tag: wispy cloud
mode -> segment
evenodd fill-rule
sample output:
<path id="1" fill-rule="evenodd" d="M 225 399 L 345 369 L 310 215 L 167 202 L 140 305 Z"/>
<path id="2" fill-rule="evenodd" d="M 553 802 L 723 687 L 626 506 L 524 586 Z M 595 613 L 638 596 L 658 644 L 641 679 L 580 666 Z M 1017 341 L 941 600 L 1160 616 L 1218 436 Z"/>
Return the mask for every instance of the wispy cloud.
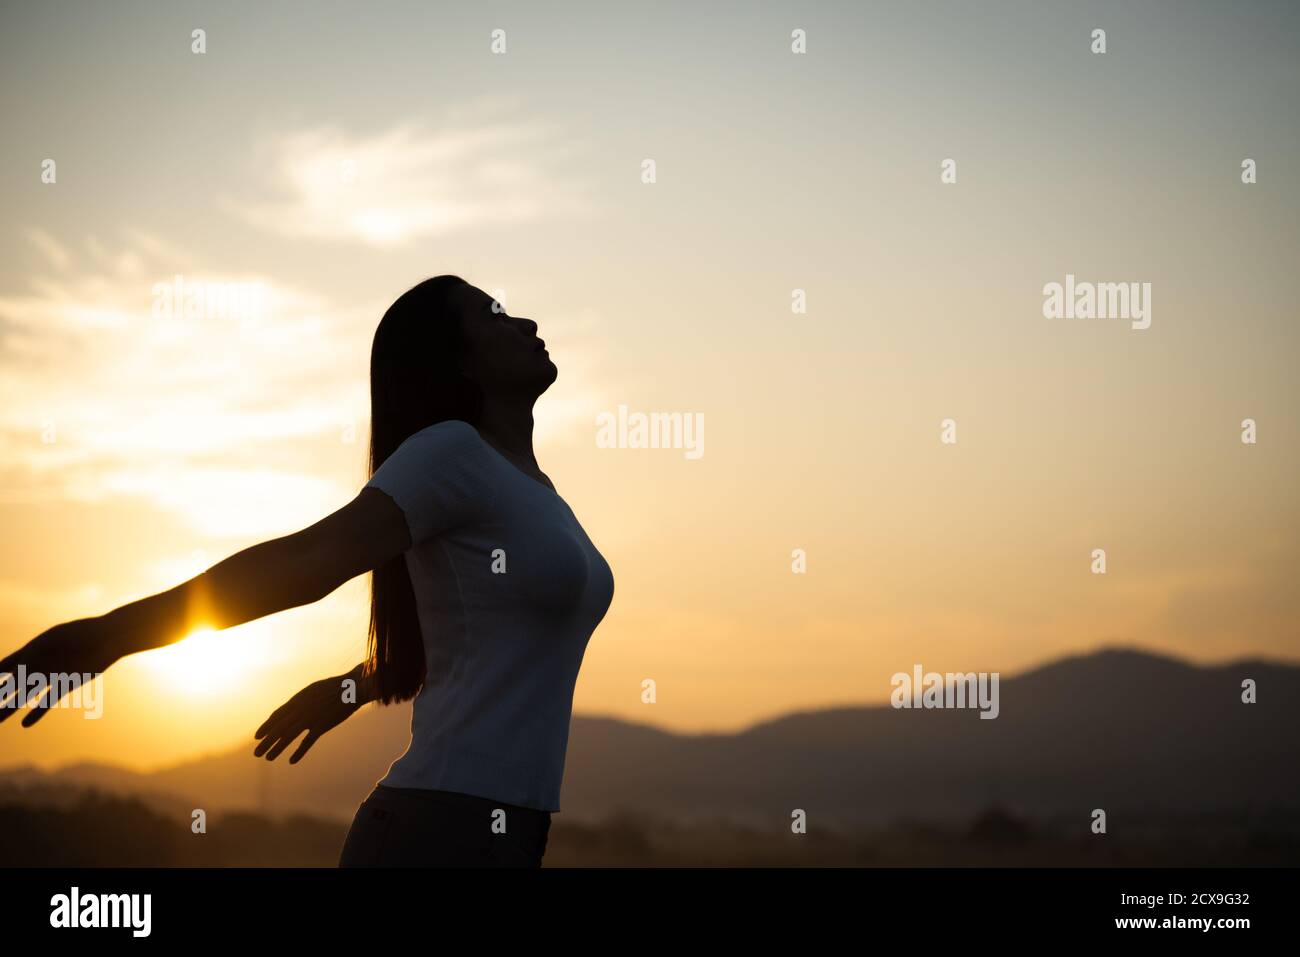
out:
<path id="1" fill-rule="evenodd" d="M 366 382 L 358 377 L 369 336 L 332 315 L 321 298 L 262 276 L 214 272 L 182 275 L 186 300 L 190 289 L 257 288 L 257 311 L 187 314 L 181 301 L 168 315 L 158 308 L 176 287 L 178 264 L 165 241 L 134 230 L 112 243 L 88 237 L 78 254 L 66 241 L 52 257 L 50 243 L 33 231 L 29 237 L 50 268 L 29 279 L 27 291 L 0 294 L 0 335 L 6 360 L 0 367 L 0 502 L 139 496 L 180 514 L 208 534 L 241 535 L 277 527 L 286 519 L 315 520 L 340 492 L 323 464 L 285 453 L 287 443 L 327 439 L 338 448 L 346 424 L 356 423 L 366 410 Z M 339 455 L 361 456 L 362 435 Z"/>
<path id="2" fill-rule="evenodd" d="M 56 268 L 61 269 L 66 267 L 69 261 L 69 253 L 58 241 L 44 231 L 36 228 L 28 228 L 25 233 L 31 242 L 41 253 L 49 264 Z"/>
<path id="3" fill-rule="evenodd" d="M 261 144 L 262 166 L 270 170 L 272 198 L 264 201 L 226 200 L 227 206 L 256 226 L 286 236 L 387 246 L 482 226 L 519 224 L 552 216 L 582 216 L 593 210 L 581 187 L 566 175 L 572 149 L 553 128 L 541 123 L 482 122 L 435 130 L 417 123 L 404 123 L 375 135 L 359 135 L 334 127 L 296 131 Z"/>
<path id="4" fill-rule="evenodd" d="M 318 520 L 363 480 L 369 408 L 366 368 L 375 319 L 346 317 L 321 297 L 264 276 L 221 270 L 190 273 L 198 259 L 165 239 L 136 229 L 125 229 L 114 239 L 56 240 L 34 229 L 27 233 L 31 246 L 45 263 L 20 292 L 0 291 L 0 338 L 5 360 L 0 366 L 0 504 L 135 498 L 177 514 L 204 535 L 245 537 Z M 562 366 L 561 377 L 537 410 L 537 438 L 542 443 L 575 441 L 588 434 L 604 399 L 599 386 L 598 316 L 584 314 L 544 318 L 546 336 Z M 250 315 L 187 314 L 189 288 L 257 287 L 259 309 Z M 159 304 L 173 299 L 171 315 L 160 315 Z"/>

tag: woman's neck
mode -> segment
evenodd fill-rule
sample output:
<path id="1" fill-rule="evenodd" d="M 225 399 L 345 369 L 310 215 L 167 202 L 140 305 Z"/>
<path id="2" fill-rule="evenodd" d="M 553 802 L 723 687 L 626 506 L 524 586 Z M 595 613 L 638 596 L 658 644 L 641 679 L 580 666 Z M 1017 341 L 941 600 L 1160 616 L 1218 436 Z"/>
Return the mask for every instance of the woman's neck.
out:
<path id="1" fill-rule="evenodd" d="M 533 446 L 533 420 L 531 403 L 526 406 L 518 404 L 501 404 L 488 402 L 480 419 L 478 430 L 487 441 L 513 461 L 531 470 L 540 472 Z"/>

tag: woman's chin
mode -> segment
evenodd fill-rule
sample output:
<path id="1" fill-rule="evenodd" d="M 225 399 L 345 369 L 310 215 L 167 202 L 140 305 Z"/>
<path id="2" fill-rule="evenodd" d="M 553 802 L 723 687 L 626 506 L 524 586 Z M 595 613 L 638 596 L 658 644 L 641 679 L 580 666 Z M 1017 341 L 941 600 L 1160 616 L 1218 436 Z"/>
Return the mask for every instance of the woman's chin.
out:
<path id="1" fill-rule="evenodd" d="M 558 377 L 558 366 L 546 355 L 544 364 L 542 363 L 535 380 L 535 385 L 538 395 L 545 391 L 549 386 L 555 382 Z"/>

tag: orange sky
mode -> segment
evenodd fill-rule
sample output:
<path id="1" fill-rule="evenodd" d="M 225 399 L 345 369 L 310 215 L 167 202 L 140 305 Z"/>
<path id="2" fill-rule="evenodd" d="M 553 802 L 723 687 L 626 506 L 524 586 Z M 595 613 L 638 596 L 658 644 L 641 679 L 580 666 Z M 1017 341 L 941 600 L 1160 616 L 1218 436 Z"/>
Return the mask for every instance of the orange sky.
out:
<path id="1" fill-rule="evenodd" d="M 0 622 L 4 652 L 48 626 L 167 588 L 246 545 L 302 527 L 345 503 L 364 482 L 369 337 L 388 302 L 427 274 L 457 272 L 538 322 L 561 376 L 538 406 L 538 458 L 615 570 L 616 598 L 588 650 L 575 707 L 685 730 L 736 728 L 789 710 L 888 699 L 890 675 L 912 667 L 1013 672 L 1064 654 L 1124 643 L 1205 662 L 1255 654 L 1296 659 L 1300 607 L 1289 579 L 1297 566 L 1296 181 L 1294 14 L 1268 6 L 1254 19 L 1184 7 L 1108 13 L 1109 53 L 1088 52 L 1089 21 L 1026 4 L 975 15 L 962 4 L 862 13 L 849 4 L 799 15 L 757 4 L 742 22 L 719 10 L 635 11 L 551 23 L 527 5 L 436 17 L 413 3 L 406 16 L 312 15 L 289 3 L 253 16 L 163 7 L 117 17 L 91 4 L 70 21 L 34 8 L 5 13 L 0 38 L 4 223 L 0 227 Z M 317 604 L 133 660 L 110 672 L 101 721 L 56 712 L 31 731 L 0 727 L 4 763 L 103 760 L 149 768 L 243 741 L 293 690 L 357 663 L 364 649 L 365 587 L 360 579 Z M 1042 287 L 1066 277 L 1153 284 L 1153 323 L 1044 319 Z M 618 408 L 703 414 L 706 452 L 598 448 L 595 416 Z M 187 283 L 255 286 L 262 294 L 256 315 L 160 315 L 160 292 L 180 274 Z M 789 53 L 792 27 L 808 29 L 809 54 Z M 1259 183 L 1240 183 L 1241 158 L 1258 160 Z M 509 53 L 492 55 L 489 32 L 507 28 Z M 189 49 L 199 19 L 209 32 L 206 54 Z M 940 184 L 940 162 L 957 159 L 957 184 Z M 1089 572 L 1093 548 L 1107 550 L 1107 575 Z M 1258 421 L 1258 444 L 1242 445 L 1240 422 Z M 790 572 L 794 548 L 807 550 L 807 574 Z M 643 679 L 656 679 L 658 702 L 641 703 Z M 807 313 L 791 313 L 794 289 L 807 291 Z M 57 182 L 40 181 L 44 159 L 57 160 Z M 947 418 L 957 422 L 957 444 L 939 441 Z M 657 182 L 642 183 L 644 159 L 656 160 Z"/>

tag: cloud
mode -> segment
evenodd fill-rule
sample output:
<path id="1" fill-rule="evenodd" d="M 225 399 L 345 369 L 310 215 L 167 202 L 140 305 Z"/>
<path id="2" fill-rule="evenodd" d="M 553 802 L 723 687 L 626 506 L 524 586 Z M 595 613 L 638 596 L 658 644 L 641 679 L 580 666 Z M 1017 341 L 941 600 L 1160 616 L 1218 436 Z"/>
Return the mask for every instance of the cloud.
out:
<path id="1" fill-rule="evenodd" d="M 129 496 L 177 514 L 204 535 L 246 537 L 310 524 L 344 502 L 364 481 L 369 408 L 367 361 L 375 318 L 346 318 L 321 297 L 261 275 L 221 270 L 191 273 L 196 258 L 164 239 L 135 229 L 124 229 L 116 241 L 89 236 L 77 242 L 27 233 L 49 268 L 30 278 L 24 292 L 0 291 L 0 506 L 62 501 L 97 502 Z M 600 317 L 587 313 L 544 318 L 545 335 L 561 366 L 560 379 L 537 408 L 536 439 L 544 444 L 589 440 L 595 415 L 604 401 L 598 385 Z M 213 290 L 256 287 L 255 310 L 240 312 L 238 296 L 213 296 Z M 44 255 L 57 245 L 63 256 Z"/>
<path id="2" fill-rule="evenodd" d="M 214 271 L 200 275 L 179 272 L 168 242 L 129 230 L 119 243 L 87 238 L 79 255 L 71 243 L 58 245 L 64 256 L 46 256 L 51 271 L 31 278 L 26 292 L 0 294 L 0 336 L 4 349 L 0 387 L 0 504 L 135 496 L 182 515 L 194 527 L 212 535 L 243 535 L 318 519 L 348 491 L 338 481 L 338 464 L 355 461 L 349 480 L 360 476 L 364 437 L 344 437 L 368 409 L 364 371 L 370 331 L 341 320 L 319 297 L 263 276 Z M 229 308 L 242 300 L 216 294 L 235 289 L 257 289 L 254 309 Z M 28 236 L 39 251 L 55 248 L 33 231 Z M 304 447 L 326 450 L 325 458 L 304 452 Z"/>
<path id="3" fill-rule="evenodd" d="M 29 228 L 26 233 L 30 241 L 42 254 L 50 265 L 60 269 L 65 268 L 69 261 L 69 254 L 66 249 L 47 233 L 39 229 Z"/>
<path id="4" fill-rule="evenodd" d="M 585 216 L 593 210 L 582 189 L 566 179 L 561 170 L 572 149 L 549 127 L 536 123 L 482 123 L 472 126 L 434 130 L 409 122 L 371 136 L 355 135 L 333 127 L 299 131 L 275 138 L 258 149 L 276 195 L 267 201 L 225 200 L 228 207 L 259 228 L 284 236 L 389 246 L 484 226 L 521 224 L 553 216 Z"/>

